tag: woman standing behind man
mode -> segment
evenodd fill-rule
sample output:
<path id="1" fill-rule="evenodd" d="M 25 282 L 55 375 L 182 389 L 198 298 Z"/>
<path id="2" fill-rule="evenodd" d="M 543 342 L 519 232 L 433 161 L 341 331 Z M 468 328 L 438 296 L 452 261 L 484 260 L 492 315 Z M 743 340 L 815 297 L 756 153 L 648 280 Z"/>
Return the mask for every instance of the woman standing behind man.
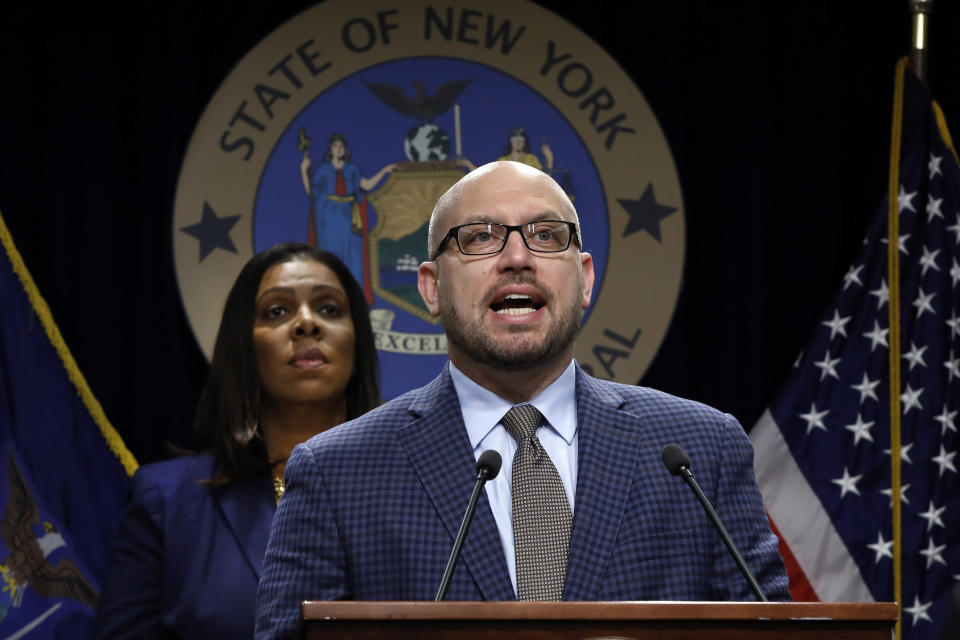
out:
<path id="1" fill-rule="evenodd" d="M 141 467 L 135 475 L 131 500 L 119 530 L 94 627 L 97 638 L 252 638 L 257 583 L 273 514 L 282 494 L 284 465 L 294 446 L 316 434 L 359 415 L 379 404 L 376 351 L 363 292 L 341 260 L 329 252 L 290 242 L 257 254 L 246 264 L 229 292 L 215 343 L 210 371 L 196 414 L 196 429 L 211 444 L 208 452 Z"/>

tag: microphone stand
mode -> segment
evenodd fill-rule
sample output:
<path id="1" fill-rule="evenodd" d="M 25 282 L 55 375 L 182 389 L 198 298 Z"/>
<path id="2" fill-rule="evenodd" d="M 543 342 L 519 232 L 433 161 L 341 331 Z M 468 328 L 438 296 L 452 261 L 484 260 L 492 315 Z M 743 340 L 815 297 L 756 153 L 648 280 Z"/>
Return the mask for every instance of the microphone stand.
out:
<path id="1" fill-rule="evenodd" d="M 493 478 L 498 474 L 500 466 L 500 455 L 494 451 L 487 451 L 482 455 L 477 467 L 477 479 L 450 555 L 435 598 L 437 602 L 444 601 L 455 566 L 461 550 L 481 492 L 486 481 Z"/>
<path id="2" fill-rule="evenodd" d="M 741 555 L 734 544 L 721 520 L 693 477 L 692 473 L 686 465 L 682 465 L 677 472 L 691 488 L 709 518 L 720 535 L 721 539 L 733 558 L 737 566 L 744 576 L 759 601 L 768 602 L 758 583 L 750 571 Z"/>

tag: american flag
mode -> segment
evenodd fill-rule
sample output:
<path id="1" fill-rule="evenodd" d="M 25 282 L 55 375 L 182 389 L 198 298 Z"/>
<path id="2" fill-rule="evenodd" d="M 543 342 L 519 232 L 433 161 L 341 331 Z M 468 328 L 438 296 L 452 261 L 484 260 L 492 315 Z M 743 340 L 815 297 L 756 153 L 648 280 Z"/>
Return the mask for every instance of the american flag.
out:
<path id="1" fill-rule="evenodd" d="M 882 203 L 861 250 L 780 392 L 750 434 L 755 447 L 757 477 L 791 575 L 791 590 L 796 599 L 831 601 L 894 601 L 899 595 L 903 638 L 936 639 L 949 610 L 952 591 L 960 586 L 960 432 L 960 168 L 945 124 L 926 87 L 900 61 L 896 97 L 902 107 L 902 118 L 895 107 L 894 138 L 899 128 L 903 139 L 891 172 L 897 207 L 899 277 L 892 287 L 888 272 L 888 200 Z M 899 483 L 892 477 L 891 430 L 891 348 L 899 324 L 899 342 Z M 894 531 L 893 498 L 897 492 L 902 500 L 899 532 Z M 900 540 L 900 571 L 894 570 L 895 536 Z M 891 292 L 900 299 L 899 312 L 891 315 Z"/>

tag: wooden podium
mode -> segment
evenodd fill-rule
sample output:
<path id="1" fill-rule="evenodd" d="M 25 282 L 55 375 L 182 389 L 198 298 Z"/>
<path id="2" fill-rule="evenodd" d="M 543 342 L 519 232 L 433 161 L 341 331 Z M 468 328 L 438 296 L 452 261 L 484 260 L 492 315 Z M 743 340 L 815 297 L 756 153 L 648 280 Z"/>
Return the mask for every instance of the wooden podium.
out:
<path id="1" fill-rule="evenodd" d="M 890 640 L 899 609 L 895 603 L 619 602 L 613 603 L 573 602 L 335 602 L 303 602 L 299 638 L 309 640 L 322 638 L 336 640 L 395 638 L 415 640 L 545 639 L 690 640 L 704 639 L 733 640 L 748 639 L 781 640 L 808 639 L 825 640 Z"/>

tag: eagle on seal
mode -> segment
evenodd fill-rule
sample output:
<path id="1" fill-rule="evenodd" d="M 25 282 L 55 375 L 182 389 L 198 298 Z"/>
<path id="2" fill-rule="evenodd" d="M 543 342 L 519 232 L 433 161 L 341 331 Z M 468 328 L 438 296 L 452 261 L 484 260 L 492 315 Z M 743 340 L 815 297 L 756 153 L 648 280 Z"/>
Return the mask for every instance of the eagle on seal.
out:
<path id="1" fill-rule="evenodd" d="M 371 92 L 385 104 L 402 114 L 414 117 L 425 122 L 429 122 L 435 117 L 443 113 L 452 106 L 461 93 L 470 82 L 469 80 L 442 83 L 438 86 L 434 94 L 428 96 L 424 82 L 414 82 L 415 95 L 410 98 L 402 87 L 383 83 L 369 82 L 364 83 Z"/>
<path id="2" fill-rule="evenodd" d="M 52 551 L 66 545 L 62 535 L 49 523 L 43 522 L 44 533 L 39 538 L 32 527 L 40 523 L 39 511 L 30 491 L 24 480 L 11 452 L 8 465 L 9 493 L 8 501 L 0 523 L 0 535 L 10 554 L 4 562 L 6 578 L 11 579 L 16 587 L 11 595 L 14 606 L 19 606 L 26 586 L 31 586 L 40 595 L 47 598 L 68 597 L 92 608 L 96 608 L 99 600 L 99 594 L 75 565 L 66 558 L 61 558 L 54 567 L 46 559 Z"/>

